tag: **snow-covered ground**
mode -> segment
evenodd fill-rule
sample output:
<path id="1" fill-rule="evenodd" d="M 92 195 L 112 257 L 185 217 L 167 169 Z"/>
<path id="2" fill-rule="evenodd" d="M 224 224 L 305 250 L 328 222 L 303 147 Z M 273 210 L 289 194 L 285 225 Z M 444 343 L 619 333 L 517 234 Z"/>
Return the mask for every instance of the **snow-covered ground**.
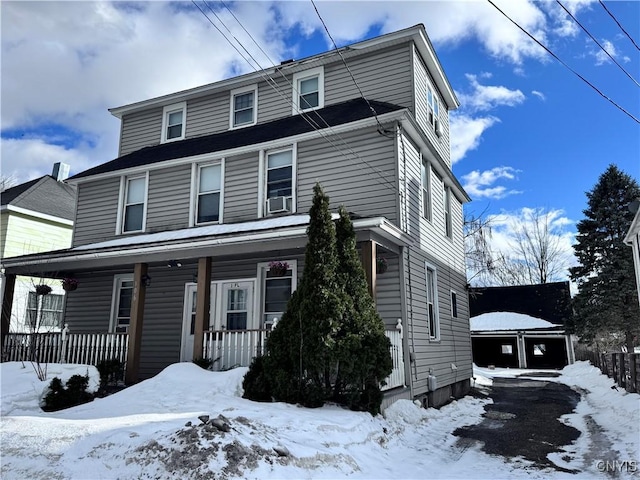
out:
<path id="1" fill-rule="evenodd" d="M 603 478 L 603 464 L 598 464 L 592 452 L 594 434 L 610 447 L 616 458 L 601 458 L 605 461 L 632 462 L 639 467 L 640 396 L 612 389 L 613 382 L 585 362 L 580 362 L 564 369 L 560 377 L 547 379 L 571 385 L 583 394 L 582 402 L 563 421 L 583 432 L 574 445 L 565 446 L 573 458 L 583 459 L 578 475 L 534 468 L 523 461 L 487 455 L 476 445 L 463 444 L 451 433 L 458 427 L 481 422 L 486 400 L 467 397 L 439 409 L 422 409 L 408 401 L 397 401 L 381 416 L 352 412 L 334 405 L 312 410 L 282 403 L 257 403 L 241 399 L 241 382 L 246 369 L 213 373 L 188 363 L 172 365 L 155 377 L 113 395 L 77 407 L 49 414 L 40 410 L 37 402 L 46 384 L 37 380 L 31 366 L 8 362 L 1 365 L 1 478 L 20 479 L 246 478 L 454 478 L 477 479 L 524 478 L 549 479 Z M 531 371 L 476 369 L 475 382 L 477 387 L 490 386 L 492 376 L 513 376 Z M 87 373 L 87 366 L 51 366 L 50 373 Z M 638 475 L 625 466 L 617 478 L 631 478 Z M 204 414 L 210 418 L 206 425 L 198 418 Z M 551 460 L 562 465 L 562 458 Z"/>

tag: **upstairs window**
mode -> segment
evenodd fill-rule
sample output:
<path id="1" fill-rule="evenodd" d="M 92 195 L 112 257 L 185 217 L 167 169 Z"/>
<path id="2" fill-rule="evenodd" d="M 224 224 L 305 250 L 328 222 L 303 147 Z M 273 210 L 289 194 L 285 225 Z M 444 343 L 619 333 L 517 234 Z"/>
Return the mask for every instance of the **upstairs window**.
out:
<path id="1" fill-rule="evenodd" d="M 161 142 L 163 143 L 171 141 L 181 140 L 185 138 L 186 103 L 184 102 L 164 107 L 163 112 L 163 122 Z"/>
<path id="2" fill-rule="evenodd" d="M 285 213 L 293 211 L 294 171 L 293 149 L 288 150 L 273 152 L 267 154 L 266 169 L 266 210 L 267 214 Z"/>
<path id="3" fill-rule="evenodd" d="M 445 186 L 444 193 L 444 212 L 445 230 L 445 234 L 448 238 L 452 238 L 452 226 L 451 203 L 451 189 Z"/>
<path id="4" fill-rule="evenodd" d="M 324 73 L 323 66 L 294 74 L 294 90 L 293 94 L 294 102 L 293 114 L 297 114 L 301 111 L 313 110 L 324 106 Z"/>
<path id="5" fill-rule="evenodd" d="M 135 232 L 139 232 L 144 230 L 146 210 L 147 188 L 147 176 L 128 177 L 124 179 L 124 188 L 121 215 L 122 219 L 121 230 L 122 233 Z"/>
<path id="6" fill-rule="evenodd" d="M 431 221 L 432 217 L 430 179 L 430 166 L 427 161 L 423 159 L 421 164 L 422 208 L 422 215 L 426 220 Z"/>
<path id="7" fill-rule="evenodd" d="M 222 163 L 202 165 L 197 166 L 197 183 L 195 224 L 201 224 L 221 221 L 222 189 Z"/>
<path id="8" fill-rule="evenodd" d="M 429 124 L 433 127 L 437 135 L 440 136 L 441 134 L 441 129 L 439 121 L 439 103 L 437 97 L 432 89 L 428 85 L 427 90 L 427 100 L 428 120 Z"/>
<path id="9" fill-rule="evenodd" d="M 257 122 L 257 85 L 234 90 L 231 93 L 231 113 L 230 124 L 231 128 L 243 127 L 253 125 Z"/>

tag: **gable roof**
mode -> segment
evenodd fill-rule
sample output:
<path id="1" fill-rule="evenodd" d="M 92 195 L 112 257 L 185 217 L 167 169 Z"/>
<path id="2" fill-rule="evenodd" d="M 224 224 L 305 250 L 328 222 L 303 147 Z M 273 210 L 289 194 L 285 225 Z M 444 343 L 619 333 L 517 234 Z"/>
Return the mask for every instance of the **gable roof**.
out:
<path id="1" fill-rule="evenodd" d="M 13 207 L 22 209 L 68 220 L 74 221 L 75 215 L 76 189 L 72 186 L 56 180 L 51 175 L 47 175 L 7 189 L 0 193 L 0 203 L 3 209 Z"/>
<path id="2" fill-rule="evenodd" d="M 72 181 L 85 177 L 153 164 L 169 160 L 194 156 L 270 141 L 310 132 L 316 129 L 327 128 L 326 124 L 332 127 L 372 117 L 371 109 L 364 99 L 360 98 L 336 104 L 314 111 L 287 117 L 249 127 L 146 147 L 77 174 L 67 179 Z M 369 101 L 379 115 L 404 109 L 404 107 L 384 102 Z"/>
<path id="3" fill-rule="evenodd" d="M 545 284 L 498 287 L 473 287 L 469 289 L 469 302 L 470 316 L 475 317 L 485 313 L 496 312 L 514 312 L 545 320 L 557 325 L 563 325 L 572 315 L 569 282 L 555 282 Z"/>

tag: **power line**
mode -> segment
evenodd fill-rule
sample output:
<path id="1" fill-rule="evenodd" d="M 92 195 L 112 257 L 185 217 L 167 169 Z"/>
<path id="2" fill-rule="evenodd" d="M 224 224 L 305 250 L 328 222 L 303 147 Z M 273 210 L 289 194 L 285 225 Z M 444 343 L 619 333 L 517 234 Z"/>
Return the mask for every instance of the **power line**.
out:
<path id="1" fill-rule="evenodd" d="M 364 99 L 376 120 L 377 124 L 382 132 L 384 130 L 377 117 L 377 113 L 370 103 L 365 97 L 353 74 L 346 61 L 340 49 L 339 49 L 317 7 L 317 6 L 314 0 L 311 0 L 311 3 L 327 34 L 331 40 L 337 53 L 338 53 L 361 97 Z"/>
<path id="2" fill-rule="evenodd" d="M 191 0 L 192 2 L 209 22 L 250 66 L 259 73 L 271 88 L 282 97 L 285 102 L 291 103 L 305 121 L 321 136 L 346 159 L 350 160 L 343 150 L 338 146 L 320 130 L 321 126 L 307 116 L 306 113 L 299 110 L 294 101 L 290 99 L 278 89 L 277 84 L 274 79 L 267 74 L 260 64 L 250 53 L 238 39 L 234 36 L 226 25 L 212 9 L 205 0 L 203 2 L 214 14 L 218 20 L 229 32 L 234 39 L 247 53 L 258 67 L 258 70 L 229 39 L 196 2 L 195 0 Z M 391 182 L 383 172 L 373 166 L 354 151 L 338 133 L 332 133 L 339 138 L 340 138 L 351 154 L 378 174 L 382 180 L 381 184 L 397 193 L 395 185 Z M 320 114 L 314 111 L 317 117 L 321 119 L 331 132 L 332 128 Z M 252 38 L 255 44 L 255 39 Z"/>
<path id="3" fill-rule="evenodd" d="M 640 120 L 621 106 L 619 105 L 613 100 L 607 96 L 595 86 L 585 78 L 573 69 L 548 48 L 538 40 L 531 34 L 512 19 L 491 0 L 486 0 L 513 24 L 552 56 L 566 68 L 588 85 L 601 96 L 632 119 L 637 123 L 640 123 Z"/>
<path id="4" fill-rule="evenodd" d="M 640 87 L 640 83 L 633 78 L 633 76 L 621 65 L 618 62 L 598 41 L 577 19 L 560 1 L 561 0 L 556 0 L 556 3 L 573 19 L 575 23 L 579 25 L 582 29 L 600 48 L 636 85 Z"/>
<path id="5" fill-rule="evenodd" d="M 622 31 L 629 39 L 638 50 L 640 50 L 640 48 L 630 35 L 623 27 L 614 15 L 609 10 L 602 1 L 603 0 L 599 0 L 600 5 L 601 5 L 604 9 L 611 17 Z"/>

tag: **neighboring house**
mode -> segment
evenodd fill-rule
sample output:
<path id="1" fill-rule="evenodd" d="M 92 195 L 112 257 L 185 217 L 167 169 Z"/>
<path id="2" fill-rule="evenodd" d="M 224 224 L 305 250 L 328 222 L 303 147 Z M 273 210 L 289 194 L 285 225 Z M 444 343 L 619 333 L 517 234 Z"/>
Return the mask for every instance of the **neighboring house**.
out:
<path id="1" fill-rule="evenodd" d="M 627 245 L 631 246 L 633 253 L 633 257 L 636 279 L 636 283 L 638 294 L 638 299 L 640 303 L 640 207 L 640 198 L 631 204 L 629 208 L 635 215 L 624 241 Z"/>
<path id="2" fill-rule="evenodd" d="M 47 175 L 7 189 L 0 193 L 0 257 L 3 265 L 7 258 L 28 254 L 63 249 L 71 246 L 73 223 L 75 215 L 75 187 L 62 183 L 69 170 L 68 165 L 58 163 L 54 165 L 53 177 Z M 59 280 L 51 278 L 45 279 L 28 276 L 29 270 L 25 269 L 26 276 L 18 276 L 15 282 L 10 324 L 10 332 L 24 332 L 33 331 L 37 324 L 41 331 L 59 331 L 63 313 L 64 293 Z M 35 286 L 41 283 L 49 285 L 52 289 L 52 293 L 40 298 L 42 315 L 37 321 L 35 317 L 38 299 L 35 293 Z M 6 285 L 2 276 L 2 291 Z"/>
<path id="3" fill-rule="evenodd" d="M 78 278 L 79 288 L 67 296 L 65 320 L 71 331 L 118 332 L 128 335 L 127 382 L 150 377 L 173 362 L 209 357 L 217 369 L 246 364 L 264 342 L 264 335 L 279 317 L 304 270 L 304 251 L 313 184 L 321 182 L 335 212 L 341 203 L 351 212 L 368 281 L 379 312 L 391 331 L 401 319 L 403 335 L 399 346 L 402 380 L 388 396 L 418 399 L 433 406 L 468 392 L 472 369 L 462 225 L 462 204 L 470 200 L 451 170 L 449 112 L 459 104 L 421 24 L 340 49 L 358 85 L 354 83 L 340 55 L 333 51 L 200 87 L 109 110 L 122 121 L 118 158 L 73 176 L 67 181 L 79 189 L 73 247 L 64 251 L 18 258 L 7 263 L 7 274 L 16 275 L 30 269 Z M 271 261 L 286 261 L 290 268 L 279 276 L 268 268 Z M 386 273 L 376 273 L 377 258 L 386 258 Z"/>
<path id="4" fill-rule="evenodd" d="M 481 366 L 487 366 L 521 368 L 561 368 L 575 361 L 572 337 L 566 331 L 565 326 L 572 316 L 569 282 L 557 282 L 534 285 L 499 287 L 473 287 L 469 292 L 470 323 L 474 364 Z"/>

